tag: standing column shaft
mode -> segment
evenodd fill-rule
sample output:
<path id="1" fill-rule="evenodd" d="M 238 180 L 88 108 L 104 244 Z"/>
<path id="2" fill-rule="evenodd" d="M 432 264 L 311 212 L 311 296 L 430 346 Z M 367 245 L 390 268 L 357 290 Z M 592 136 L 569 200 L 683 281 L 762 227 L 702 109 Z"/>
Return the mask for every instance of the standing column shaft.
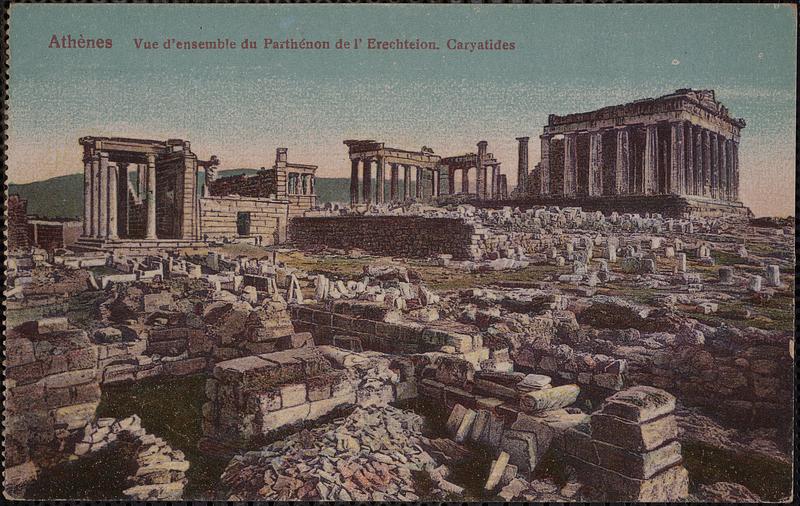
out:
<path id="1" fill-rule="evenodd" d="M 147 239 L 157 239 L 156 224 L 156 174 L 155 155 L 147 155 L 147 180 L 146 188 L 147 210 L 146 235 Z"/>
<path id="2" fill-rule="evenodd" d="M 629 190 L 630 178 L 630 163 L 629 158 L 630 154 L 629 135 L 627 128 L 621 128 L 616 131 L 616 150 L 615 173 L 615 194 L 620 195 L 627 194 Z"/>
<path id="3" fill-rule="evenodd" d="M 100 197 L 99 208 L 99 237 L 104 238 L 108 237 L 108 205 L 109 201 L 108 188 L 108 177 L 109 173 L 108 168 L 108 153 L 100 153 L 100 164 L 99 169 L 100 173 L 99 188 Z"/>
<path id="4" fill-rule="evenodd" d="M 577 133 L 571 132 L 564 135 L 564 158 L 563 191 L 564 195 L 575 195 L 577 188 Z"/>
<path id="5" fill-rule="evenodd" d="M 734 141 L 732 143 L 732 154 L 733 176 L 731 198 L 731 200 L 738 201 L 739 199 L 739 176 L 740 172 L 739 167 L 738 146 L 738 142 Z"/>
<path id="6" fill-rule="evenodd" d="M 376 180 L 376 193 L 375 197 L 376 203 L 384 203 L 385 199 L 385 161 L 383 157 L 377 157 Z"/>
<path id="7" fill-rule="evenodd" d="M 529 137 L 519 137 L 515 139 L 518 141 L 518 177 L 517 188 L 519 189 L 518 193 L 524 193 L 527 187 L 528 169 L 529 162 L 528 151 L 528 145 Z"/>
<path id="8" fill-rule="evenodd" d="M 363 159 L 362 178 L 362 203 L 368 204 L 372 204 L 371 186 L 372 188 L 371 173 L 371 169 L 372 161 L 369 159 Z"/>
<path id="9" fill-rule="evenodd" d="M 490 194 L 490 198 L 495 199 L 497 196 L 498 189 L 497 186 L 497 179 L 498 169 L 496 165 L 491 165 L 491 179 Z"/>
<path id="10" fill-rule="evenodd" d="M 711 180 L 711 170 L 712 166 L 711 153 L 711 146 L 710 131 L 703 129 L 702 134 L 703 168 L 703 181 L 702 196 L 710 196 Z"/>
<path id="11" fill-rule="evenodd" d="M 117 188 L 118 174 L 116 166 L 108 166 L 108 181 L 107 185 L 108 201 L 107 216 L 108 214 L 107 228 L 107 235 L 109 239 L 118 239 L 118 233 L 117 200 Z"/>
<path id="12" fill-rule="evenodd" d="M 646 125 L 646 133 L 645 148 L 643 164 L 643 192 L 646 194 L 652 194 L 656 193 L 656 176 L 658 148 L 658 134 L 656 124 Z"/>
<path id="13" fill-rule="evenodd" d="M 100 229 L 99 224 L 100 192 L 100 155 L 96 153 L 92 158 L 92 191 L 91 230 L 91 236 L 96 238 L 100 236 L 99 233 Z"/>
<path id="14" fill-rule="evenodd" d="M 351 170 L 350 193 L 350 201 L 351 205 L 355 205 L 359 203 L 359 176 L 358 172 L 359 166 L 359 159 L 351 159 Z"/>
<path id="15" fill-rule="evenodd" d="M 143 164 L 137 164 L 137 196 L 140 200 L 144 200 L 146 197 L 146 172 L 147 166 Z M 206 186 L 208 186 L 208 183 L 212 181 L 207 181 Z"/>
<path id="16" fill-rule="evenodd" d="M 455 190 L 455 170 L 451 168 L 448 168 L 448 194 L 452 195 L 456 193 Z"/>
<path id="17" fill-rule="evenodd" d="M 416 199 L 422 199 L 422 168 L 416 165 L 415 170 L 415 190 L 414 195 Z"/>
<path id="18" fill-rule="evenodd" d="M 715 199 L 719 197 L 719 138 L 716 133 L 712 132 L 710 136 L 711 164 L 711 196 Z"/>
<path id="19" fill-rule="evenodd" d="M 462 193 L 469 193 L 469 168 L 466 167 L 462 169 Z"/>
<path id="20" fill-rule="evenodd" d="M 695 143 L 694 141 L 694 154 L 695 158 L 694 169 L 694 194 L 698 196 L 703 195 L 704 177 L 704 162 L 703 139 L 702 129 L 698 127 L 693 127 Z"/>
<path id="21" fill-rule="evenodd" d="M 92 189 L 93 185 L 92 174 L 92 160 L 85 156 L 84 163 L 84 184 L 83 193 L 84 201 L 83 226 L 83 236 L 87 237 L 91 236 L 92 202 Z"/>
<path id="22" fill-rule="evenodd" d="M 694 179 L 695 181 L 694 168 L 695 159 L 694 152 L 694 141 L 693 130 L 691 124 L 687 122 L 685 125 L 684 138 L 684 148 L 685 152 L 684 163 L 684 192 L 690 195 L 694 195 Z"/>
<path id="23" fill-rule="evenodd" d="M 539 191 L 541 195 L 546 195 L 550 193 L 550 159 L 549 155 L 550 147 L 550 136 L 540 135 L 541 147 L 541 158 L 539 171 L 540 175 L 539 179 L 540 185 Z"/>
<path id="24" fill-rule="evenodd" d="M 728 200 L 728 193 L 727 189 L 728 179 L 727 169 L 728 171 L 727 156 L 727 141 L 724 137 L 720 136 L 719 141 L 719 153 L 718 157 L 719 171 L 719 183 L 718 198 L 724 200 Z"/>
<path id="25" fill-rule="evenodd" d="M 589 163 L 588 186 L 588 194 L 591 196 L 598 196 L 602 195 L 602 176 L 603 164 L 602 141 L 602 135 L 600 131 L 590 133 Z"/>
<path id="26" fill-rule="evenodd" d="M 403 165 L 404 171 L 404 200 L 409 200 L 411 197 L 411 169 L 410 165 L 405 164 L 407 165 Z"/>
<path id="27" fill-rule="evenodd" d="M 668 192 L 675 194 L 683 194 L 682 184 L 683 180 L 683 124 L 680 122 L 674 122 L 670 124 L 671 150 L 670 156 L 669 177 L 667 178 L 668 186 Z"/>
<path id="28" fill-rule="evenodd" d="M 399 172 L 398 164 L 393 162 L 390 166 L 391 175 L 390 173 L 390 201 L 395 203 L 398 199 Z"/>

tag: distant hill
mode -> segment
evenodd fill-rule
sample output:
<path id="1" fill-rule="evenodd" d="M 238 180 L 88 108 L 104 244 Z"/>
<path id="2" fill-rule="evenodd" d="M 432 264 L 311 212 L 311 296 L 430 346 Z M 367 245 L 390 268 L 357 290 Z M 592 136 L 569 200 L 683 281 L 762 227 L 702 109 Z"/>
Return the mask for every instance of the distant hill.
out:
<path id="1" fill-rule="evenodd" d="M 27 208 L 29 215 L 33 215 L 43 218 L 72 218 L 81 219 L 83 212 L 83 174 L 72 174 L 26 184 L 9 184 L 9 194 L 17 194 L 28 200 Z M 349 188 L 350 180 L 346 178 L 316 178 L 316 189 L 320 203 L 333 202 L 349 202 Z M 232 169 L 219 172 L 219 176 L 229 176 L 255 173 L 256 169 Z M 201 173 L 201 179 L 205 173 Z"/>

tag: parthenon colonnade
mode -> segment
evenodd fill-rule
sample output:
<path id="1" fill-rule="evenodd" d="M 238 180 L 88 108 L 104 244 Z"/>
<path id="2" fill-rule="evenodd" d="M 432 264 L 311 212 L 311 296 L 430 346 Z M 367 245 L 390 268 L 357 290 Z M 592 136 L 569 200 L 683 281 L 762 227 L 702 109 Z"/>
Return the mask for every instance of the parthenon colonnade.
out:
<path id="1" fill-rule="evenodd" d="M 714 99 L 713 91 L 679 90 L 674 94 L 594 111 L 564 116 L 551 115 L 541 137 L 541 161 L 531 173 L 522 177 L 527 193 L 533 195 L 598 196 L 667 194 L 704 197 L 724 201 L 739 201 L 739 139 L 744 120 L 730 117 L 726 108 Z M 520 155 L 527 157 L 527 138 L 518 138 Z M 524 163 L 520 158 L 520 173 Z"/>

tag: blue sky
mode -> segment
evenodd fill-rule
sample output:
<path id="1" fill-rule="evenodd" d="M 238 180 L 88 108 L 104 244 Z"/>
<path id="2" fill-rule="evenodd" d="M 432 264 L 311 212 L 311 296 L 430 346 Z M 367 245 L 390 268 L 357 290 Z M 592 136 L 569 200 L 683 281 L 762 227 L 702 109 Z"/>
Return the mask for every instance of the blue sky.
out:
<path id="1" fill-rule="evenodd" d="M 223 168 L 271 166 L 275 147 L 288 146 L 290 160 L 320 165 L 320 176 L 349 176 L 345 138 L 373 138 L 408 150 L 430 145 L 438 154 L 451 155 L 475 149 L 476 142 L 485 138 L 514 185 L 517 161 L 515 136 L 538 136 L 549 113 L 565 114 L 667 93 L 681 87 L 712 88 L 734 115 L 748 120 L 741 143 L 742 198 L 757 213 L 792 213 L 794 200 L 794 162 L 796 43 L 794 7 L 767 5 L 446 6 L 130 5 L 14 5 L 11 10 L 10 33 L 9 180 L 20 183 L 81 171 L 79 136 L 93 135 L 188 139 L 199 156 L 219 155 Z M 501 39 L 515 42 L 517 50 L 504 52 L 418 51 L 285 51 L 261 49 L 263 37 L 330 40 L 374 37 L 389 40 L 397 37 L 435 41 Z M 184 40 L 258 39 L 259 49 L 214 51 L 136 50 L 133 38 L 162 41 L 166 36 Z M 113 39 L 112 50 L 47 49 L 52 35 L 67 35 Z M 531 165 L 539 160 L 538 143 L 531 142 Z"/>

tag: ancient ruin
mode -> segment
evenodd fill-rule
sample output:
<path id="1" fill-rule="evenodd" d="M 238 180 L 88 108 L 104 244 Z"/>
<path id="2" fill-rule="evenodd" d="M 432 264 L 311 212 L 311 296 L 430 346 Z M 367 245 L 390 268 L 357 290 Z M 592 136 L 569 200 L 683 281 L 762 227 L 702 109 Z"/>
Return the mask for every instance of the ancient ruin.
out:
<path id="1" fill-rule="evenodd" d="M 702 211 L 747 212 L 739 201 L 739 140 L 746 121 L 731 116 L 727 108 L 716 100 L 713 90 L 680 89 L 671 94 L 582 113 L 550 115 L 541 135 L 541 161 L 528 172 L 528 137 L 519 138 L 519 164 L 517 197 L 542 205 L 616 206 L 617 211 L 645 210 L 663 208 L 669 199 L 661 198 L 651 199 L 656 205 L 648 208 L 648 199 L 640 196 L 667 196 L 679 202 L 683 209 Z"/>

